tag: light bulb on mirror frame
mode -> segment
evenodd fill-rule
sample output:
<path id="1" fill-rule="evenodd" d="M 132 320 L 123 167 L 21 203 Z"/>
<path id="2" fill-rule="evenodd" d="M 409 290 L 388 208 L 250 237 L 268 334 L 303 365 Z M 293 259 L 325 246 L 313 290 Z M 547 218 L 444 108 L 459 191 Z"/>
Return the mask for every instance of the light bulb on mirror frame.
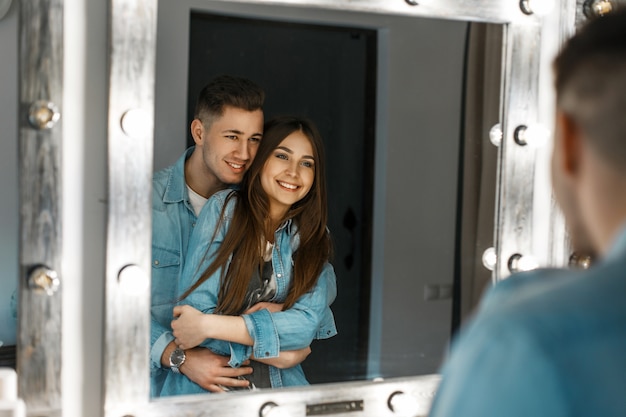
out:
<path id="1" fill-rule="evenodd" d="M 571 268 L 582 269 L 586 269 L 590 268 L 594 261 L 594 256 L 590 254 L 575 252 L 571 254 L 569 259 L 568 264 Z"/>
<path id="2" fill-rule="evenodd" d="M 289 417 L 290 415 L 286 408 L 280 406 L 274 402 L 270 401 L 263 404 L 259 411 L 259 417 Z"/>
<path id="3" fill-rule="evenodd" d="M 490 141 L 494 146 L 498 147 L 500 146 L 502 141 L 503 135 L 502 129 L 500 123 L 496 123 L 498 124 L 493 125 L 489 131 L 489 137 Z"/>
<path id="4" fill-rule="evenodd" d="M 132 295 L 139 295 L 143 294 L 148 290 L 150 285 L 149 276 L 137 265 L 131 264 L 123 267 L 118 274 L 118 283 L 121 289 L 125 294 Z"/>
<path id="5" fill-rule="evenodd" d="M 523 13 L 529 15 L 535 15 L 541 17 L 545 16 L 549 14 L 554 10 L 555 6 L 555 0 L 521 0 L 519 5 Z"/>
<path id="6" fill-rule="evenodd" d="M 147 130 L 145 126 L 149 126 L 152 122 L 150 115 L 147 111 L 139 108 L 134 108 L 126 111 L 121 117 L 120 122 L 120 126 L 125 135 L 131 138 L 140 139 L 145 138 Z"/>
<path id="7" fill-rule="evenodd" d="M 414 396 L 400 391 L 394 391 L 389 397 L 387 403 L 388 407 L 395 415 L 405 417 L 426 415 L 428 412 L 429 404 L 425 404 L 425 402 L 420 400 Z"/>
<path id="8" fill-rule="evenodd" d="M 615 1 L 611 0 L 586 0 L 583 4 L 583 14 L 589 19 L 605 16 L 614 10 L 616 6 Z"/>
<path id="9" fill-rule="evenodd" d="M 28 121 L 31 127 L 37 130 L 45 130 L 53 128 L 61 117 L 60 111 L 56 104 L 52 102 L 44 100 L 37 100 L 30 105 L 28 113 Z"/>
<path id="10" fill-rule="evenodd" d="M 508 268 L 511 273 L 523 272 L 533 270 L 538 268 L 539 266 L 536 260 L 531 256 L 527 255 L 523 255 L 516 253 L 509 258 L 508 264 Z"/>
<path id="11" fill-rule="evenodd" d="M 495 268 L 497 261 L 497 255 L 494 247 L 489 247 L 483 252 L 482 259 L 483 266 L 487 269 L 491 271 L 493 271 Z"/>
<path id="12" fill-rule="evenodd" d="M 525 146 L 528 145 L 529 147 L 538 148 L 545 146 L 549 142 L 551 135 L 551 130 L 540 124 L 531 124 L 527 125 L 521 125 L 516 128 L 514 132 L 514 139 L 517 144 L 521 146 Z"/>

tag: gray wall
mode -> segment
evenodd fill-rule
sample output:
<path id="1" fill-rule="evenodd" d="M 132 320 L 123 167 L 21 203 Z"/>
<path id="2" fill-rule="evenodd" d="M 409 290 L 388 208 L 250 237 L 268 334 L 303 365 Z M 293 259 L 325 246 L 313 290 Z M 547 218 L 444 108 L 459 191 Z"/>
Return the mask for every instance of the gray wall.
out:
<path id="1" fill-rule="evenodd" d="M 0 23 L 0 81 L 0 137 L 0 190 L 2 197 L 0 201 L 0 272 L 0 317 L 0 340 L 6 345 L 16 344 L 16 324 L 11 313 L 10 306 L 11 295 L 17 289 L 18 263 L 18 243 L 19 239 L 18 228 L 19 221 L 18 198 L 18 170 L 17 157 L 18 153 L 17 124 L 18 81 L 17 68 L 17 37 L 18 23 L 17 2 L 14 1 L 8 13 Z"/>
<path id="2" fill-rule="evenodd" d="M 324 11 L 295 8 L 289 10 L 225 4 L 208 7 L 201 0 L 159 1 L 156 105 L 155 170 L 174 162 L 184 149 L 188 126 L 186 118 L 189 12 L 191 8 L 244 16 L 347 25 L 379 29 L 380 43 L 377 132 L 374 211 L 375 220 L 372 264 L 373 272 L 369 367 L 369 377 L 424 374 L 436 371 L 446 348 L 451 326 L 451 300 L 424 301 L 424 285 L 452 285 L 454 247 L 463 55 L 466 24 L 458 22 Z"/>

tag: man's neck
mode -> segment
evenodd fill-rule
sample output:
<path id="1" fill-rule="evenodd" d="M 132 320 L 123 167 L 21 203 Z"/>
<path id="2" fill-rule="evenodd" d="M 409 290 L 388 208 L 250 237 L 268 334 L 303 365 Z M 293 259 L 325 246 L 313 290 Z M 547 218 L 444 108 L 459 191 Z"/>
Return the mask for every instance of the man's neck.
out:
<path id="1" fill-rule="evenodd" d="M 594 231 L 594 240 L 598 249 L 603 256 L 607 254 L 611 249 L 623 228 L 626 224 L 626 192 L 626 177 L 619 175 L 605 175 L 594 180 L 595 185 L 586 197 L 589 199 L 587 203 L 589 208 L 594 208 L 589 211 Z"/>
<path id="2" fill-rule="evenodd" d="M 216 192 L 227 187 L 226 185 L 219 181 L 215 176 L 208 173 L 205 174 L 202 169 L 202 161 L 201 154 L 194 152 L 185 163 L 185 167 L 184 171 L 186 184 L 196 193 L 205 198 L 208 198 Z"/>

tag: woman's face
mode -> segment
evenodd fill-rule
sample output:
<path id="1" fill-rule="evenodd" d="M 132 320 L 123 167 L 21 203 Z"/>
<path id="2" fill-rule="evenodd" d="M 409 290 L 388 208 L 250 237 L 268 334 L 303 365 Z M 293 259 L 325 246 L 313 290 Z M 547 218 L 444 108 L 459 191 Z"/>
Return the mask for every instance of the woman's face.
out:
<path id="1" fill-rule="evenodd" d="M 300 131 L 295 131 L 285 138 L 270 155 L 264 166 L 260 176 L 262 188 L 267 194 L 270 206 L 270 217 L 275 218 L 280 218 L 287 212 L 292 205 L 305 197 L 311 188 L 315 177 L 315 162 L 312 146 L 309 139 Z"/>

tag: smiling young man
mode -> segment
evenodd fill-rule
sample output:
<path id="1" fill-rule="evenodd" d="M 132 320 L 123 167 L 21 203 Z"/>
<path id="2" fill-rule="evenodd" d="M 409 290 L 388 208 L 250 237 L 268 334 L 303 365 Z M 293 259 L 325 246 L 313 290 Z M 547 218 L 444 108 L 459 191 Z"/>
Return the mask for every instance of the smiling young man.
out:
<path id="1" fill-rule="evenodd" d="M 151 397 L 160 396 L 162 383 L 168 372 L 181 372 L 194 382 L 209 391 L 222 391 L 224 387 L 241 387 L 248 383 L 237 378 L 251 372 L 251 368 L 243 367 L 235 369 L 228 366 L 228 358 L 217 355 L 204 348 L 196 348 L 181 352 L 174 343 L 170 327 L 173 308 L 180 290 L 178 285 L 190 236 L 200 211 L 209 197 L 217 191 L 239 183 L 254 158 L 263 134 L 264 117 L 262 108 L 265 96 L 263 89 L 246 78 L 223 75 L 214 79 L 202 89 L 197 100 L 194 118 L 190 127 L 195 146 L 188 148 L 175 164 L 155 173 L 153 180 L 153 203 L 151 333 Z"/>

